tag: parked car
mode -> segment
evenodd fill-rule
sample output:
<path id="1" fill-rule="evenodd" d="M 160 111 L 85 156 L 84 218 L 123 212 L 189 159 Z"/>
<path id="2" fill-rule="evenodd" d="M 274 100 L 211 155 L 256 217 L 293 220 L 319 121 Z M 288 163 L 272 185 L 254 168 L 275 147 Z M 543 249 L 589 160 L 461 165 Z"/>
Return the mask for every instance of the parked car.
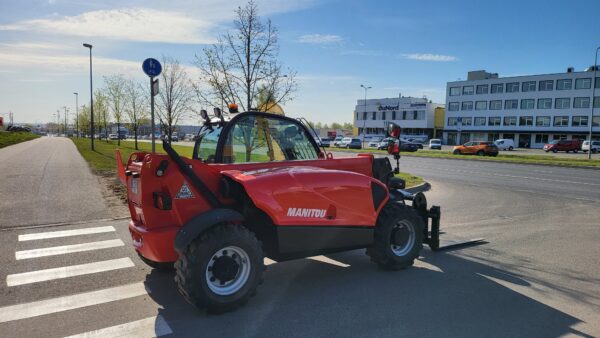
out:
<path id="1" fill-rule="evenodd" d="M 117 134 L 109 134 L 108 137 L 111 140 L 118 140 L 119 138 Z"/>
<path id="2" fill-rule="evenodd" d="M 333 142 L 333 146 L 336 147 L 337 147 L 339 143 L 343 140 L 343 137 L 342 136 L 339 136 L 335 137 L 335 138 Z"/>
<path id="3" fill-rule="evenodd" d="M 510 139 L 499 139 L 495 141 L 494 142 L 499 150 L 507 150 L 512 151 L 515 147 L 514 140 Z"/>
<path id="4" fill-rule="evenodd" d="M 422 144 L 421 146 L 420 144 L 421 148 L 419 148 L 419 144 L 412 142 L 403 141 L 399 141 L 400 143 L 400 151 L 413 152 L 417 151 L 418 149 L 422 149 Z"/>
<path id="5" fill-rule="evenodd" d="M 336 146 L 340 148 L 348 148 L 348 145 L 352 142 L 352 138 L 348 137 L 344 137 L 339 142 L 338 141 Z"/>
<path id="6" fill-rule="evenodd" d="M 466 143 L 462 145 L 455 146 L 453 149 L 453 155 L 470 155 L 487 156 L 498 156 L 498 147 L 493 142 L 485 141 L 472 141 Z"/>
<path id="7" fill-rule="evenodd" d="M 321 144 L 319 144 L 323 147 L 330 147 L 331 143 L 331 138 L 322 138 L 321 140 Z"/>
<path id="8" fill-rule="evenodd" d="M 379 145 L 382 140 L 382 137 L 372 137 L 369 142 L 368 141 L 367 147 L 372 148 L 378 148 Z"/>
<path id="9" fill-rule="evenodd" d="M 398 141 L 394 138 L 384 138 L 384 139 L 380 141 L 377 147 L 378 150 L 385 150 L 388 148 L 390 140 L 391 141 Z"/>
<path id="10" fill-rule="evenodd" d="M 189 141 L 194 141 L 195 135 L 193 134 L 188 134 L 190 133 L 184 135 L 184 140 Z"/>
<path id="11" fill-rule="evenodd" d="M 423 149 L 423 143 L 419 140 L 415 140 L 413 139 L 407 142 L 410 143 L 414 145 L 419 149 Z"/>
<path id="12" fill-rule="evenodd" d="M 556 153 L 559 151 L 563 151 L 568 152 L 572 151 L 576 153 L 581 149 L 582 145 L 580 139 L 574 139 L 570 140 L 563 139 L 559 140 L 554 140 L 544 146 L 543 149 L 546 152 L 553 151 L 551 152 Z"/>
<path id="13" fill-rule="evenodd" d="M 600 151 L 600 141 L 584 141 L 582 145 L 581 150 L 586 153 L 589 151 L 590 151 L 590 142 L 591 144 L 591 149 L 592 153 L 596 153 L 596 152 Z"/>
<path id="14" fill-rule="evenodd" d="M 436 149 L 441 150 L 442 147 L 442 143 L 440 139 L 430 139 L 429 144 L 429 148 L 432 149 Z"/>
<path id="15" fill-rule="evenodd" d="M 352 149 L 362 149 L 362 143 L 361 139 L 357 138 L 352 138 L 350 143 L 348 144 L 347 148 Z"/>

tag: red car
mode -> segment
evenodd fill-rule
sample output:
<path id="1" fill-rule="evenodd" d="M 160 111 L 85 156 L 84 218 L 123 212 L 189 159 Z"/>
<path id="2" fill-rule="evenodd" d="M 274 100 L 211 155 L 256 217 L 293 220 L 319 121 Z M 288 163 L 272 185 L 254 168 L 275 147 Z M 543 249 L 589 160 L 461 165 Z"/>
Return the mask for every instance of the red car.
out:
<path id="1" fill-rule="evenodd" d="M 576 154 L 581 148 L 581 140 L 577 139 L 569 140 L 562 139 L 560 140 L 554 140 L 543 147 L 544 151 L 547 152 L 551 151 L 555 153 L 559 151 L 563 151 L 568 152 L 572 151 Z"/>

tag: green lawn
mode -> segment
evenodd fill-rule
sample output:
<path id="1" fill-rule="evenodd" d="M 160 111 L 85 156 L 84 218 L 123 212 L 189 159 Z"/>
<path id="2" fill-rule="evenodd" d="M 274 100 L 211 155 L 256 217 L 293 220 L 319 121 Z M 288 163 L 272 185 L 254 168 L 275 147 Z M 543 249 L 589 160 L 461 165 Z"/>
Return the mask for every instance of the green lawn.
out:
<path id="1" fill-rule="evenodd" d="M 91 151 L 90 139 L 76 138 L 72 138 L 72 140 L 84 158 L 96 172 L 105 172 L 103 173 L 114 172 L 116 176 L 116 168 L 115 149 L 120 149 L 123 161 L 126 161 L 131 153 L 136 151 L 134 145 L 134 141 L 122 141 L 120 146 L 117 145 L 117 141 L 101 141 L 95 140 L 95 151 Z M 423 183 L 423 178 L 406 173 L 401 173 L 396 176 L 405 179 L 407 188 L 413 186 Z M 192 157 L 193 147 L 174 144 L 173 147 L 180 155 L 190 158 Z M 138 142 L 139 149 L 142 151 L 151 151 L 151 143 L 147 142 Z M 157 152 L 164 153 L 161 142 L 157 142 L 156 147 Z"/>
<path id="2" fill-rule="evenodd" d="M 495 157 L 468 155 L 454 155 L 448 151 L 424 150 L 419 150 L 416 152 L 402 152 L 401 156 L 417 157 L 446 158 L 501 162 L 515 163 L 536 164 L 566 166 L 589 166 L 600 167 L 600 159 L 595 159 L 589 160 L 581 158 L 568 158 L 549 155 L 520 155 L 500 154 Z M 342 152 L 388 154 L 385 150 L 366 149 L 361 150 L 355 149 L 346 149 L 330 148 L 330 151 L 340 151 Z"/>
<path id="3" fill-rule="evenodd" d="M 0 148 L 2 148 L 15 144 L 31 140 L 41 136 L 28 132 L 10 132 L 0 131 Z"/>

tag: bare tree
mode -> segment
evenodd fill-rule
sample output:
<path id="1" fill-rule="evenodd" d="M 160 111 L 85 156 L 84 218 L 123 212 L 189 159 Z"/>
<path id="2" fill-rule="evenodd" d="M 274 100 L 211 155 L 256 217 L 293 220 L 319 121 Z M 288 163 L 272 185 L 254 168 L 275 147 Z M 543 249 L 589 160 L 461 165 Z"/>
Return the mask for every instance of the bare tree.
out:
<path id="1" fill-rule="evenodd" d="M 120 145 L 121 133 L 121 122 L 123 115 L 125 111 L 126 97 L 125 91 L 127 82 L 123 75 L 113 75 L 104 78 L 106 89 L 106 93 L 109 107 L 115 120 L 117 124 L 117 135 L 118 145 Z"/>
<path id="2" fill-rule="evenodd" d="M 79 127 L 80 133 L 82 133 L 86 135 L 90 135 L 90 129 L 91 131 L 90 124 L 90 117 L 91 119 L 89 106 L 85 105 L 82 105 L 79 110 L 78 121 L 79 119 Z"/>
<path id="3" fill-rule="evenodd" d="M 125 109 L 131 128 L 134 132 L 135 148 L 138 151 L 138 133 L 140 121 L 148 117 L 148 113 L 146 109 L 147 103 L 146 94 L 141 85 L 133 80 L 127 80 L 125 87 Z"/>
<path id="4" fill-rule="evenodd" d="M 207 89 L 197 84 L 195 87 L 197 96 L 202 103 L 218 107 L 224 102 L 229 103 L 238 103 L 242 111 L 258 108 L 268 110 L 278 104 L 282 104 L 292 99 L 292 95 L 297 89 L 296 72 L 288 69 L 284 74 L 283 68 L 277 59 L 279 50 L 278 43 L 278 32 L 269 19 L 263 22 L 258 14 L 258 6 L 252 0 L 243 7 L 238 7 L 235 12 L 236 16 L 234 23 L 235 30 L 219 37 L 218 42 L 204 49 L 200 56 L 196 54 L 196 64 L 201 72 L 200 81 L 207 84 Z M 269 99 L 262 107 L 257 106 L 258 96 L 262 92 Z"/>
<path id="5" fill-rule="evenodd" d="M 159 98 L 157 104 L 157 110 L 158 116 L 166 134 L 170 143 L 175 127 L 190 109 L 193 98 L 193 93 L 192 86 L 186 71 L 177 60 L 169 57 L 163 57 L 163 70 L 160 76 L 160 84 Z"/>

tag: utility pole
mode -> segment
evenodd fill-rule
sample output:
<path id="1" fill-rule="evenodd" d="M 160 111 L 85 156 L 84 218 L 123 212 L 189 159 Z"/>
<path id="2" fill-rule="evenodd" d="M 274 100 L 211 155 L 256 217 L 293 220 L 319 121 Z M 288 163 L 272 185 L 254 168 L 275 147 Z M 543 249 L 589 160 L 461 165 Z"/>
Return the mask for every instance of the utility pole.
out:
<path id="1" fill-rule="evenodd" d="M 78 93 L 76 92 L 72 93 L 75 95 L 76 101 L 76 106 L 75 104 L 76 110 L 76 137 L 79 138 L 79 134 L 78 117 Z"/>
<path id="2" fill-rule="evenodd" d="M 65 105 L 64 107 L 65 115 L 65 125 L 64 129 L 65 133 L 65 137 L 68 137 L 68 109 Z"/>
<path id="3" fill-rule="evenodd" d="M 93 151 L 95 150 L 94 145 L 94 118 L 93 91 L 93 87 L 92 66 L 92 47 L 94 47 L 90 44 L 84 43 L 83 46 L 87 48 L 89 48 L 89 52 L 90 74 L 90 108 L 91 114 L 90 112 L 91 118 L 90 116 L 91 126 L 91 150 Z"/>
<path id="4" fill-rule="evenodd" d="M 363 89 L 364 88 L 365 93 L 364 98 L 364 104 L 363 121 L 362 136 L 363 134 L 362 141 L 362 146 L 364 149 L 365 145 L 366 127 L 367 111 L 367 107 L 366 109 L 367 103 L 367 91 L 373 87 L 369 86 L 366 86 L 362 84 L 360 85 Z"/>
<path id="5" fill-rule="evenodd" d="M 598 84 L 596 83 L 597 81 L 597 77 L 596 77 L 598 66 L 597 61 L 598 53 L 600 50 L 600 45 L 596 50 L 595 56 L 593 77 L 592 86 L 592 101 L 590 114 L 589 121 L 589 141 L 588 160 L 591 160 L 592 150 L 592 138 L 593 118 L 595 102 L 595 89 Z"/>
<path id="6" fill-rule="evenodd" d="M 57 136 L 60 136 L 60 109 L 57 109 L 57 121 L 56 119 L 57 125 Z"/>

